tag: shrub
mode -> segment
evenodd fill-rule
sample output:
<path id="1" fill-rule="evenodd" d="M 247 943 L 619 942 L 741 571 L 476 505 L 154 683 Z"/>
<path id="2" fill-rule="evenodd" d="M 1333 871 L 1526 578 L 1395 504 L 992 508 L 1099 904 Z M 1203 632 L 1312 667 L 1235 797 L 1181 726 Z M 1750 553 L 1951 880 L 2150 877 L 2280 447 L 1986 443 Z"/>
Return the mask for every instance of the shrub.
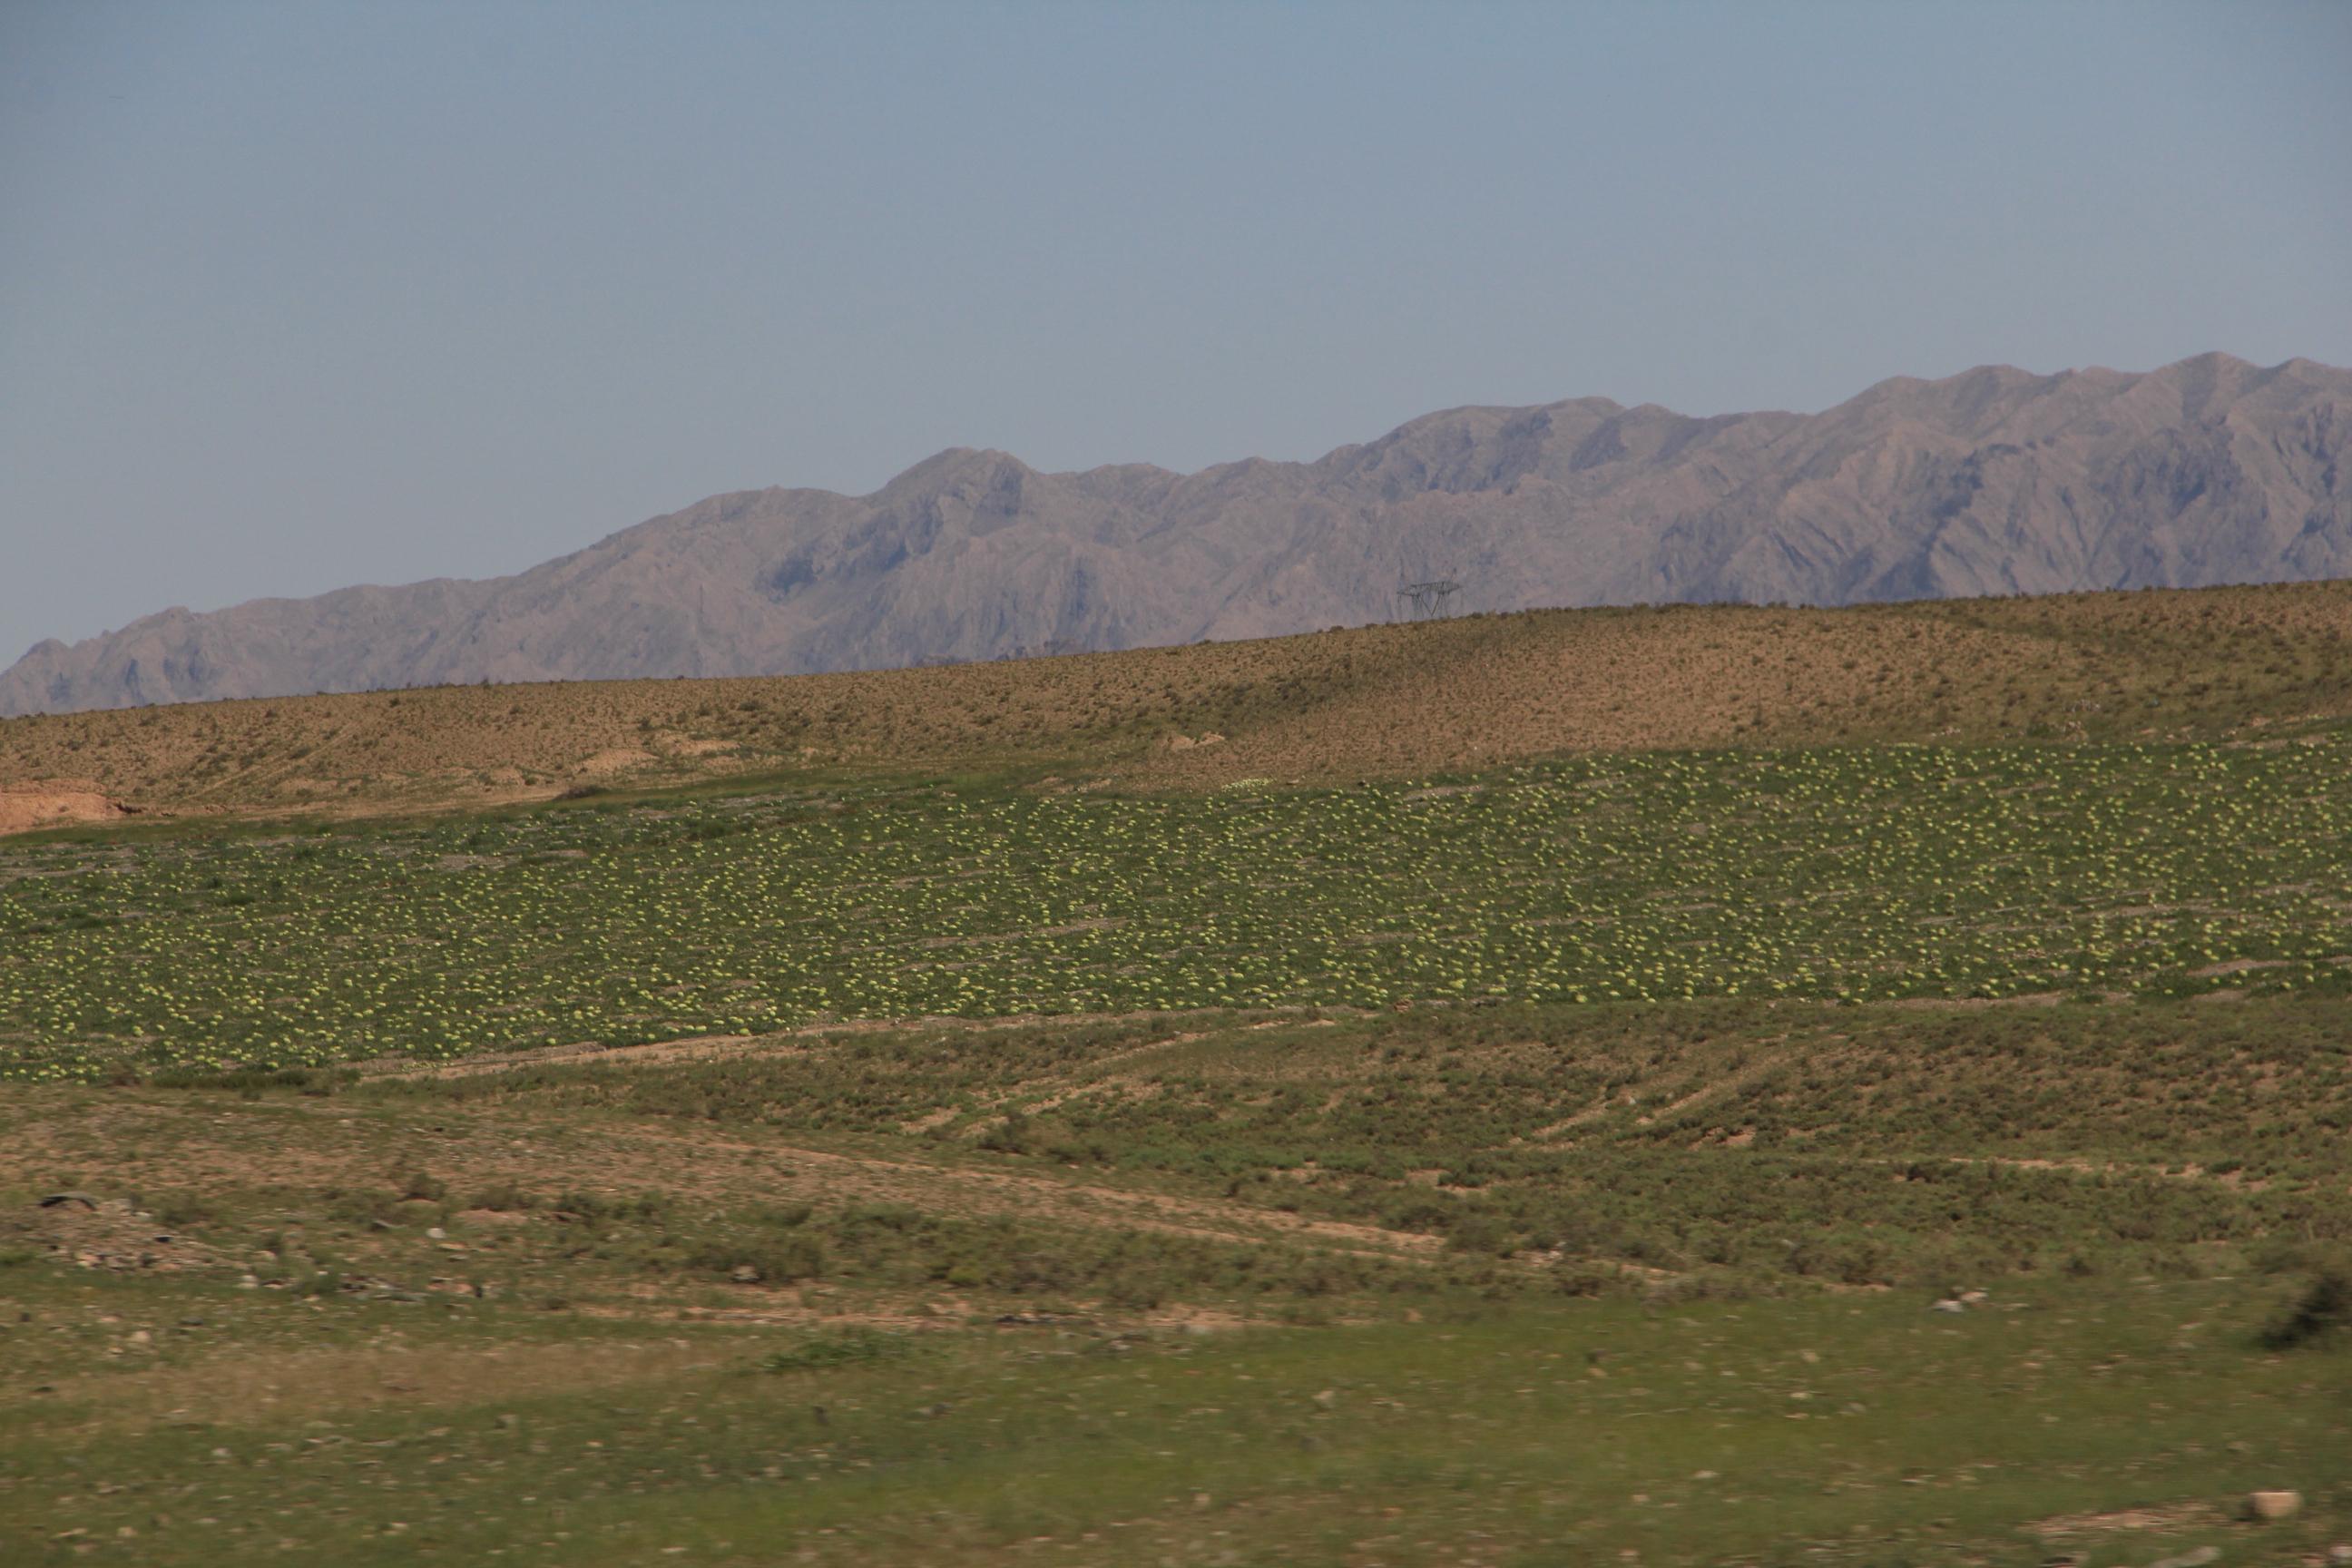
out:
<path id="1" fill-rule="evenodd" d="M 633 1198 L 609 1198 L 585 1190 L 568 1190 L 555 1198 L 552 1207 L 561 1214 L 593 1226 L 611 1220 L 638 1219 L 650 1221 L 660 1218 L 667 1202 L 659 1193 L 641 1194 Z"/>
<path id="2" fill-rule="evenodd" d="M 746 1268 L 761 1282 L 782 1282 L 816 1278 L 824 1268 L 824 1248 L 820 1238 L 810 1234 L 707 1242 L 694 1250 L 688 1260 L 691 1267 L 730 1277 Z"/>
<path id="3" fill-rule="evenodd" d="M 2263 1331 L 2262 1342 L 2265 1349 L 2279 1351 L 2297 1348 L 2331 1337 L 2352 1324 L 2352 1270 L 2330 1268 L 2317 1275 L 2284 1316 Z"/>
<path id="4" fill-rule="evenodd" d="M 184 1230 L 217 1218 L 217 1213 L 200 1196 L 189 1194 L 173 1194 L 152 1202 L 151 1211 L 163 1225 L 172 1231 Z"/>
<path id="5" fill-rule="evenodd" d="M 907 1336 L 860 1327 L 852 1327 L 814 1336 L 793 1346 L 772 1353 L 761 1363 L 762 1370 L 775 1373 L 824 1370 L 904 1358 L 912 1349 Z"/>
<path id="6" fill-rule="evenodd" d="M 994 1152 L 1018 1154 L 1027 1152 L 1030 1146 L 1030 1131 L 1026 1116 L 1018 1110 L 1007 1114 L 1001 1123 L 983 1131 L 978 1141 L 978 1147 Z"/>
<path id="7" fill-rule="evenodd" d="M 447 1195 L 447 1187 L 446 1183 L 420 1170 L 406 1176 L 402 1183 L 400 1196 L 404 1201 L 440 1202 Z"/>
<path id="8" fill-rule="evenodd" d="M 357 1226 L 380 1222 L 390 1225 L 401 1217 L 397 1200 L 380 1190 L 372 1191 L 329 1188 L 321 1193 L 321 1207 L 328 1217 L 341 1224 Z"/>
<path id="9" fill-rule="evenodd" d="M 1506 1221 L 1496 1215 L 1474 1213 L 1462 1216 L 1447 1233 L 1446 1244 L 1453 1251 L 1497 1257 L 1507 1257 L 1517 1250 L 1520 1237 Z"/>
<path id="10" fill-rule="evenodd" d="M 1618 1276 L 1612 1270 L 1592 1264 L 1578 1264 L 1560 1268 L 1555 1271 L 1554 1281 L 1560 1294 L 1573 1298 L 1591 1298 L 1602 1295 L 1617 1283 Z"/>

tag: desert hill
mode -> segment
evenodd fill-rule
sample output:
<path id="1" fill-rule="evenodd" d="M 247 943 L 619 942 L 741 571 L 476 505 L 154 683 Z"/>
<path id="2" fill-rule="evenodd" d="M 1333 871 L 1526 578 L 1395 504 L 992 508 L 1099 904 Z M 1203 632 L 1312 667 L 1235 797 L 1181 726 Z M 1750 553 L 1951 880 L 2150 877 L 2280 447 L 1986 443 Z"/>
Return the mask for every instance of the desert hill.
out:
<path id="1" fill-rule="evenodd" d="M 470 686 L 55 714 L 0 721 L 0 802 L 15 802 L 15 829 L 113 815 L 118 803 L 155 812 L 369 811 L 542 798 L 578 787 L 654 784 L 775 770 L 1032 766 L 1135 787 L 1213 787 L 1245 776 L 1328 781 L 1457 770 L 1581 750 L 1848 743 L 2231 739 L 2259 743 L 2352 718 L 2352 581 L 2317 584 L 1813 608 L 1727 605 L 1538 611 L 1165 648 L 804 677 Z"/>
<path id="2" fill-rule="evenodd" d="M 1452 574 L 1468 608 L 1716 601 L 1832 605 L 1951 596 L 2307 580 L 2352 574 L 2352 491 L 2342 476 L 2352 438 L 2352 373 L 2295 359 L 2266 369 L 2212 353 L 2143 374 L 1981 368 L 1943 381 L 1889 380 L 1822 414 L 1759 413 L 1702 418 L 1593 397 L 1530 408 L 1468 407 L 1432 415 L 1310 463 L 1238 462 L 1184 476 L 1142 465 L 1042 474 L 1001 451 L 949 450 L 864 497 L 782 488 L 718 496 L 511 578 L 347 589 L 308 600 L 264 600 L 206 615 L 176 608 L 76 645 L 45 641 L 0 678 L 0 714 L 457 683 L 858 670 L 1066 648 L 1113 649 L 1286 634 L 1391 616 L 1400 575 Z"/>

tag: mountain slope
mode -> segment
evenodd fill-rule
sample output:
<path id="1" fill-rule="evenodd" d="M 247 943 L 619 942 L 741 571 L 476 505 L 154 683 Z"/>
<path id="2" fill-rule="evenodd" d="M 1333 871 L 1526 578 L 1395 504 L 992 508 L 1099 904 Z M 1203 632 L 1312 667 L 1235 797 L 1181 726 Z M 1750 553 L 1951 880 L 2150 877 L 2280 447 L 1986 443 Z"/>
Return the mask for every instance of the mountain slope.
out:
<path id="1" fill-rule="evenodd" d="M 1047 475 L 992 450 L 941 452 L 866 498 L 783 488 L 714 497 L 511 578 L 359 588 L 199 615 L 176 608 L 79 644 L 42 643 L 0 678 L 0 714 L 243 696 L 495 680 L 806 672 L 1271 635 L 1391 616 L 1398 576 L 1454 575 L 1470 608 L 1722 600 L 1812 604 L 2352 576 L 2352 373 L 2296 359 L 2267 370 L 2212 353 L 2140 375 L 2095 369 L 2044 376 L 1993 366 L 1940 381 L 1889 380 L 1819 416 L 1764 413 L 1703 418 L 1591 397 L 1538 407 L 1451 409 L 1307 464 L 1247 460 L 1182 476 L 1140 464 Z"/>

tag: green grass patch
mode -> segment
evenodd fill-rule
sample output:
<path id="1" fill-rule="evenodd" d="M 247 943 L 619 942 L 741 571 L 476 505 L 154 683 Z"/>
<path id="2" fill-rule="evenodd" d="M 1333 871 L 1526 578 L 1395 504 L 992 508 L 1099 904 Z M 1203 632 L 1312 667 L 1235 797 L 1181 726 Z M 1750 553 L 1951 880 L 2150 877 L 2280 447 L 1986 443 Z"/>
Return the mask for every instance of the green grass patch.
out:
<path id="1" fill-rule="evenodd" d="M 993 1564 L 1036 1561 L 1339 1564 L 1468 1560 L 1516 1567 L 1570 1562 L 2042 1564 L 2061 1552 L 2100 1568 L 2210 1547 L 2226 1562 L 2296 1562 L 2352 1523 L 2343 1455 L 2352 1444 L 2352 1361 L 2342 1349 L 2270 1356 L 2255 1342 L 2263 1297 L 2239 1282 L 2047 1282 L 1953 1318 L 1909 1298 L 1828 1296 L 1645 1308 L 1630 1300 L 1462 1306 L 1419 1321 L 1202 1334 L 1031 1328 L 903 1335 L 593 1325 L 485 1307 L 471 1314 L 247 1300 L 150 1281 L 66 1282 L 28 1299 L 30 1320 L 0 1341 L 0 1372 L 17 1393 L 0 1419 L 0 1531 L 20 1561 L 204 1564 L 323 1552 L 362 1565 L 436 1559 L 577 1564 L 658 1562 Z M 242 1399 L 221 1394 L 222 1312 L 237 1313 L 244 1342 L 309 1346 L 253 1372 Z M 2305 1513 L 2266 1527 L 2233 1517 L 2246 1491 L 2297 1488 Z M 179 1403 L 166 1420 L 130 1422 L 161 1389 Z M 744 1375 L 784 1356 L 788 1375 Z M 163 1348 L 123 1348 L 144 1329 Z"/>

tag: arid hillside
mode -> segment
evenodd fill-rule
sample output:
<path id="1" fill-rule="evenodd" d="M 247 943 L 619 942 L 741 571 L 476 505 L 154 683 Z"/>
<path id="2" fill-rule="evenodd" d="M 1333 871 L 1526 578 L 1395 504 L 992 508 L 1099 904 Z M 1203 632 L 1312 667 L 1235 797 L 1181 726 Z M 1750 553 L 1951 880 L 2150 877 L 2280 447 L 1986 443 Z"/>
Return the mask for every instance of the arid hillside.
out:
<path id="1" fill-rule="evenodd" d="M 1171 648 L 829 676 L 480 686 L 116 710 L 0 721 L 0 831 L 120 815 L 424 809 L 756 773 L 901 766 L 917 770 L 1028 765 L 1131 787 L 1211 787 L 1243 777 L 1333 779 L 1450 771 L 1579 750 L 2015 740 L 2272 737 L 2352 716 L 2352 582 L 1816 609 L 1723 606 L 1530 612 Z"/>
<path id="2" fill-rule="evenodd" d="M 1142 464 L 1045 474 L 1002 452 L 953 449 L 921 462 L 869 496 L 782 488 L 717 496 L 510 578 L 349 588 L 316 598 L 263 600 L 208 614 L 172 609 L 72 645 L 47 640 L 0 676 L 0 714 L 457 683 L 859 670 L 1073 648 L 1121 649 L 1290 634 L 1387 617 L 1402 576 L 1459 580 L 1457 609 L 1708 602 L 1833 605 L 1990 595 L 2318 580 L 2352 574 L 2351 372 L 2297 359 L 2267 368 L 2210 353 L 2143 374 L 2093 369 L 2042 375 L 1998 365 L 1933 382 L 1897 377 L 1818 415 L 1768 412 L 1701 418 L 1602 399 L 1442 411 L 1305 464 L 1249 459 L 1184 476 Z"/>

